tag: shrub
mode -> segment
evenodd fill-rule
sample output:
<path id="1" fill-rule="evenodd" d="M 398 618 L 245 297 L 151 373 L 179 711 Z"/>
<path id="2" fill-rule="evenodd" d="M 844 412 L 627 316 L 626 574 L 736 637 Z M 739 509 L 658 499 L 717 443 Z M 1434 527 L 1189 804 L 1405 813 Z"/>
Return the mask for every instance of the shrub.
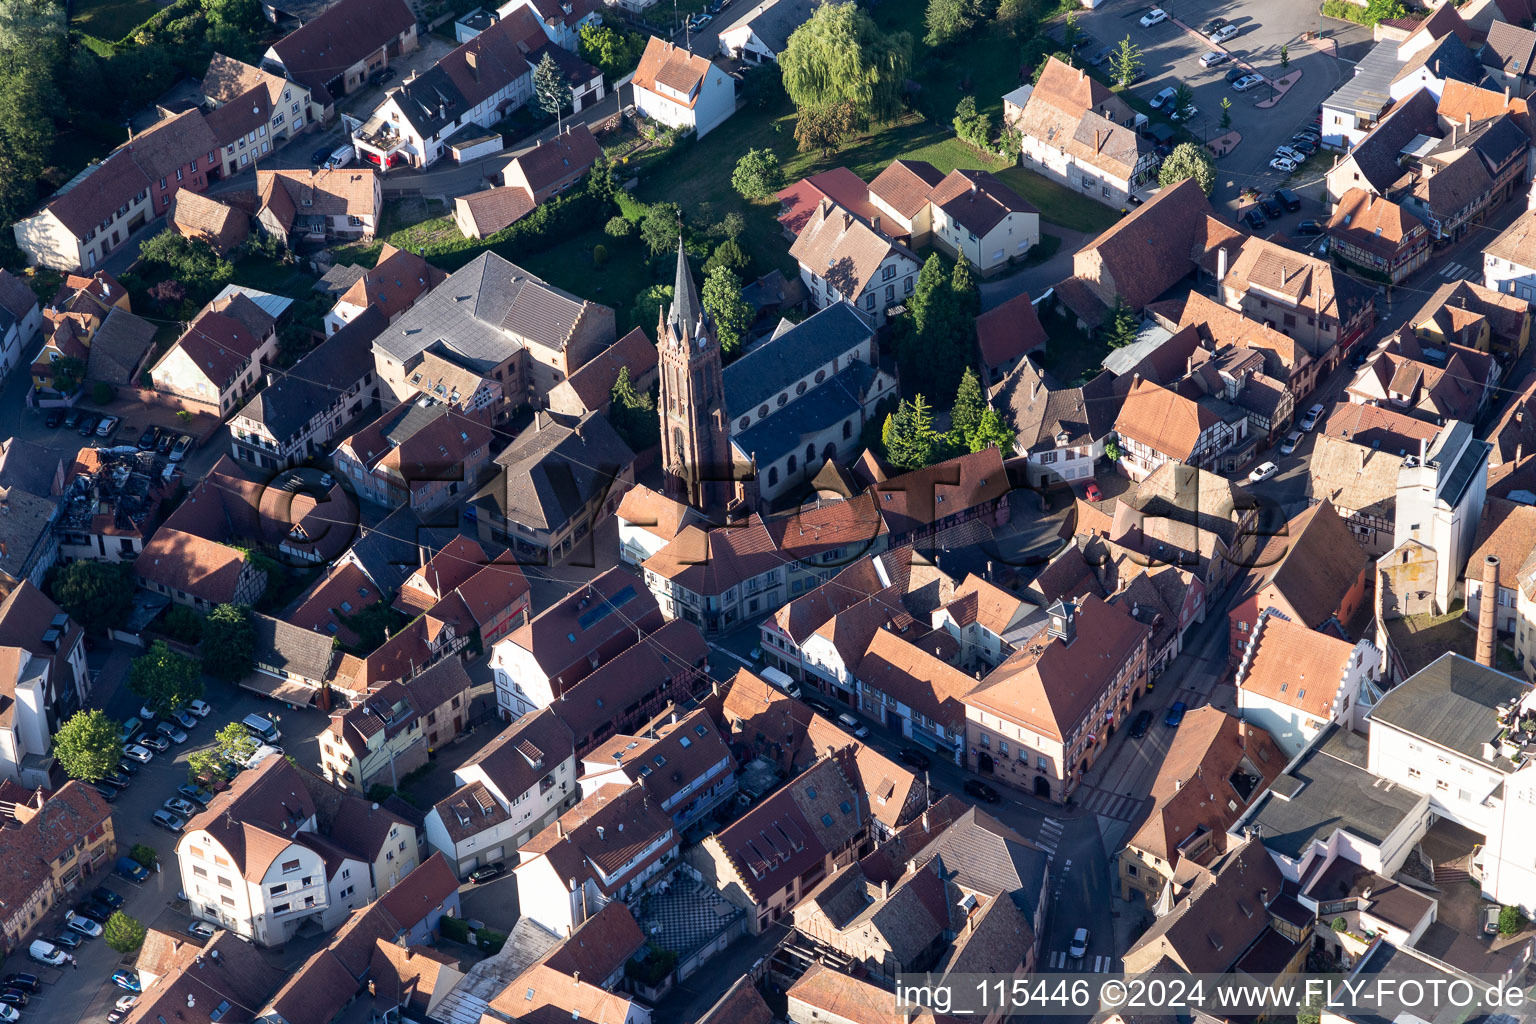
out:
<path id="1" fill-rule="evenodd" d="M 468 943 L 469 930 L 466 922 L 462 918 L 445 916 L 440 919 L 439 930 L 443 938 L 460 943 Z"/>
<path id="2" fill-rule="evenodd" d="M 630 236 L 634 230 L 634 224 L 622 215 L 616 215 L 607 222 L 604 229 L 606 234 L 615 238 L 622 238 Z"/>
<path id="3" fill-rule="evenodd" d="M 110 916 L 104 927 L 104 939 L 107 945 L 116 952 L 127 954 L 139 949 L 142 945 L 147 934 L 147 929 L 140 921 L 117 910 Z"/>
<path id="4" fill-rule="evenodd" d="M 481 928 L 476 931 L 476 944 L 481 950 L 491 954 L 499 952 L 503 947 L 508 938 L 507 934 L 487 928 Z"/>
<path id="5" fill-rule="evenodd" d="M 1498 922 L 1498 931 L 1501 936 L 1510 936 L 1516 934 L 1522 930 L 1529 924 L 1529 920 L 1518 906 L 1504 906 L 1500 912 Z"/>
<path id="6" fill-rule="evenodd" d="M 609 259 L 609 254 L 605 245 L 598 244 L 593 247 L 592 258 L 594 266 L 600 268 L 606 265 Z"/>
<path id="7" fill-rule="evenodd" d="M 129 857 L 147 869 L 154 870 L 158 862 L 158 855 L 154 848 L 144 844 L 134 844 L 129 851 Z"/>

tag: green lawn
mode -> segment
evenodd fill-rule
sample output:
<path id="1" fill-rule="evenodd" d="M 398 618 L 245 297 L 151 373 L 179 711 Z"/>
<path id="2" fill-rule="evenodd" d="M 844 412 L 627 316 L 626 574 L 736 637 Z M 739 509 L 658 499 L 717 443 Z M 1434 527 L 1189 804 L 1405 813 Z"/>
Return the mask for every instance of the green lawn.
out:
<path id="1" fill-rule="evenodd" d="M 1050 339 L 1044 359 L 1044 368 L 1063 386 L 1068 387 L 1082 383 L 1095 376 L 1108 352 L 1107 346 L 1100 340 L 1082 332 L 1071 318 L 1064 316 L 1053 309 L 1041 309 L 1040 320 Z"/>
<path id="2" fill-rule="evenodd" d="M 117 41 L 156 12 L 162 5 L 152 0 L 76 0 L 71 6 L 70 28 L 98 37 L 107 41 Z"/>
<path id="3" fill-rule="evenodd" d="M 1119 220 L 1118 211 L 1049 179 L 1018 166 L 1010 166 L 997 173 L 999 178 L 1040 210 L 1042 220 L 1094 235 L 1106 230 Z"/>
<path id="4" fill-rule="evenodd" d="M 648 335 L 654 333 L 655 323 L 629 324 L 630 312 L 637 294 L 653 283 L 670 283 L 670 273 L 658 275 L 658 268 L 647 256 L 644 245 L 636 237 L 613 239 L 597 229 L 574 237 L 552 248 L 526 257 L 521 263 L 529 270 L 555 285 L 589 300 L 615 307 L 621 335 L 636 326 L 643 327 Z M 593 248 L 600 244 L 606 248 L 609 258 L 603 267 L 594 266 Z"/>

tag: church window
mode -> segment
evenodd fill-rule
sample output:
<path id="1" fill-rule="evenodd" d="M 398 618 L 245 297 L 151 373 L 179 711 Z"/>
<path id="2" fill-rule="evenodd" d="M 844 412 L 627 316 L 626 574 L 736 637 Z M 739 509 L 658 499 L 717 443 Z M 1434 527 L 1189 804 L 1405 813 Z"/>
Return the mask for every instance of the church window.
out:
<path id="1" fill-rule="evenodd" d="M 797 396 L 803 395 L 806 391 L 808 386 L 803 380 L 797 384 L 796 391 Z"/>
<path id="2" fill-rule="evenodd" d="M 788 459 L 787 466 L 787 472 L 791 474 L 795 473 L 797 469 L 797 455 L 791 454 Z"/>
<path id="3" fill-rule="evenodd" d="M 758 417 L 764 417 L 768 415 L 769 411 L 769 406 L 765 404 L 760 406 L 758 413 Z"/>
<path id="4" fill-rule="evenodd" d="M 852 421 L 848 420 L 843 423 L 843 428 L 842 435 L 844 440 L 851 438 L 852 428 Z"/>
<path id="5" fill-rule="evenodd" d="M 771 488 L 777 485 L 779 476 L 777 466 L 773 467 L 770 467 L 768 473 L 768 484 Z"/>
<path id="6" fill-rule="evenodd" d="M 749 426 L 751 421 L 750 417 L 743 416 L 739 421 L 738 428 L 744 430 Z"/>
<path id="7" fill-rule="evenodd" d="M 814 382 L 818 384 L 822 383 L 826 375 L 826 370 L 818 370 L 814 378 Z"/>
<path id="8" fill-rule="evenodd" d="M 777 406 L 782 407 L 787 403 L 788 399 L 787 393 L 781 393 L 778 397 L 776 402 Z"/>

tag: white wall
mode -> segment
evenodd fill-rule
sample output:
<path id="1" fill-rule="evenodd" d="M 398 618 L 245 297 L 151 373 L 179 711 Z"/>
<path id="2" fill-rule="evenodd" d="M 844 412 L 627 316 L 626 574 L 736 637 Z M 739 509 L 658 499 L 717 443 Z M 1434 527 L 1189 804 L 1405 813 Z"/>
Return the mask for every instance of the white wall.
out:
<path id="1" fill-rule="evenodd" d="M 1485 287 L 1518 297 L 1529 302 L 1536 302 L 1536 266 L 1520 264 L 1507 260 L 1490 256 L 1484 256 L 1484 279 L 1483 283 Z"/>
<path id="2" fill-rule="evenodd" d="M 1374 774 L 1429 797 L 1432 809 L 1439 815 L 1486 835 L 1497 816 L 1494 809 L 1484 806 L 1484 801 L 1505 778 L 1505 774 L 1492 765 L 1437 745 L 1402 731 L 1380 720 L 1372 720 L 1369 738 L 1368 770 Z"/>
<path id="3" fill-rule="evenodd" d="M 498 710 L 515 717 L 547 706 L 554 698 L 549 678 L 538 665 L 532 653 L 515 644 L 510 636 L 494 644 L 491 662 L 494 673 Z"/>
<path id="4" fill-rule="evenodd" d="M 566 888 L 567 880 L 558 878 L 547 857 L 539 856 L 520 864 L 513 870 L 516 877 L 520 913 L 562 936 L 577 925 L 576 916 L 578 912 L 575 903 L 579 896 Z M 579 886 L 582 880 L 576 879 Z"/>

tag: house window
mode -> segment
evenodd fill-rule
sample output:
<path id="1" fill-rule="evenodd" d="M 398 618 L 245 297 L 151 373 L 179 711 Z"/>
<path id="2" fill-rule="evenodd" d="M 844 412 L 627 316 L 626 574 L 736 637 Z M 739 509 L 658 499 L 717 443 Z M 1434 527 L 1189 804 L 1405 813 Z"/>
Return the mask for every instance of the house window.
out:
<path id="1" fill-rule="evenodd" d="M 864 306 L 869 310 L 873 310 L 875 307 L 875 294 L 871 291 L 865 295 Z"/>
<path id="2" fill-rule="evenodd" d="M 882 280 L 887 281 L 891 280 L 896 276 L 897 268 L 893 265 L 887 265 L 882 270 Z"/>
<path id="3" fill-rule="evenodd" d="M 906 295 L 913 295 L 914 287 L 913 277 L 910 275 L 905 278 L 905 283 L 904 290 Z"/>
<path id="4" fill-rule="evenodd" d="M 298 859 L 282 862 L 281 868 L 284 874 L 288 874 L 299 870 L 301 864 Z"/>

